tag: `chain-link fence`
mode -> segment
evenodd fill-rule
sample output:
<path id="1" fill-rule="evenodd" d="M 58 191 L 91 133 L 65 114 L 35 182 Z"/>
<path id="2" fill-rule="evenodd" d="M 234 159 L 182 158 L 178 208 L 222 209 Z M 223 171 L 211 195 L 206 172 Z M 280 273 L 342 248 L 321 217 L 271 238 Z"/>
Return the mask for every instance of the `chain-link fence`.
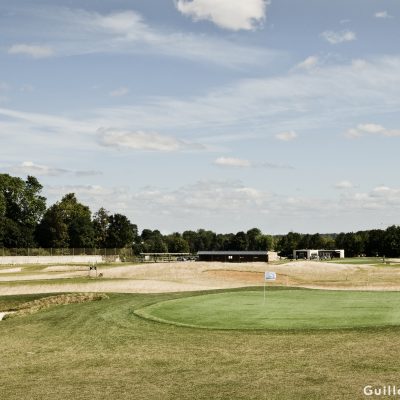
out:
<path id="1" fill-rule="evenodd" d="M 95 255 L 102 256 L 119 256 L 122 258 L 132 257 L 134 256 L 132 248 L 0 248 L 0 257 L 3 256 L 82 256 L 86 255 L 91 256 Z"/>

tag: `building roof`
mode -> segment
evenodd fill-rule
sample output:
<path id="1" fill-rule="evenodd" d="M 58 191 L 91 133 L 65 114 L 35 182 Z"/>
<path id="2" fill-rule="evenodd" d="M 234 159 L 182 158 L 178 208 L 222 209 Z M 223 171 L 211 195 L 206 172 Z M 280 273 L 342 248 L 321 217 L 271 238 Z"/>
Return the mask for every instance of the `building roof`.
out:
<path id="1" fill-rule="evenodd" d="M 303 252 L 308 251 L 345 251 L 342 249 L 295 249 L 294 251 L 298 252 L 299 251 L 305 251 Z"/>
<path id="2" fill-rule="evenodd" d="M 197 255 L 262 255 L 264 256 L 268 254 L 268 251 L 198 251 Z"/>

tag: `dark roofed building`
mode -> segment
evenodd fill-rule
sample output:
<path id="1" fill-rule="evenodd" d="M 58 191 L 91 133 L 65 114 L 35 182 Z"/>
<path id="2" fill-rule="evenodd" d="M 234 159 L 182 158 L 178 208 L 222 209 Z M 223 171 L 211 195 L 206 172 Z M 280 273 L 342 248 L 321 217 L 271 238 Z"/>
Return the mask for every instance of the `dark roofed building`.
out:
<path id="1" fill-rule="evenodd" d="M 230 262 L 268 262 L 268 251 L 198 251 L 198 261 L 207 261 Z"/>

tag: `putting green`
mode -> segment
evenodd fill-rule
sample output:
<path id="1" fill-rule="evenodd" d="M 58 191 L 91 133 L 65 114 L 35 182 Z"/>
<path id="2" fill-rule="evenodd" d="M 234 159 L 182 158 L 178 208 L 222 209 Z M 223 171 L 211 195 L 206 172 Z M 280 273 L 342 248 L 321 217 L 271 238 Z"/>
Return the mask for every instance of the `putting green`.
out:
<path id="1" fill-rule="evenodd" d="M 222 329 L 329 329 L 392 326 L 400 325 L 400 292 L 327 291 L 321 290 L 267 290 L 265 305 L 262 291 L 238 291 L 194 296 L 160 302 L 135 311 L 140 316 L 152 320 L 172 324 L 199 328 Z"/>

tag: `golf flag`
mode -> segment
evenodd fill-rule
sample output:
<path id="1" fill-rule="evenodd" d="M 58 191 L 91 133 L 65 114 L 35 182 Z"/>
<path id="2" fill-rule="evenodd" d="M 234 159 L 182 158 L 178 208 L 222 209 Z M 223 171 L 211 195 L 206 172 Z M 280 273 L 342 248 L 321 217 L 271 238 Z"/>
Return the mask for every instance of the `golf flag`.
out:
<path id="1" fill-rule="evenodd" d="M 274 272 L 265 272 L 265 281 L 275 281 L 276 279 L 276 273 Z"/>

